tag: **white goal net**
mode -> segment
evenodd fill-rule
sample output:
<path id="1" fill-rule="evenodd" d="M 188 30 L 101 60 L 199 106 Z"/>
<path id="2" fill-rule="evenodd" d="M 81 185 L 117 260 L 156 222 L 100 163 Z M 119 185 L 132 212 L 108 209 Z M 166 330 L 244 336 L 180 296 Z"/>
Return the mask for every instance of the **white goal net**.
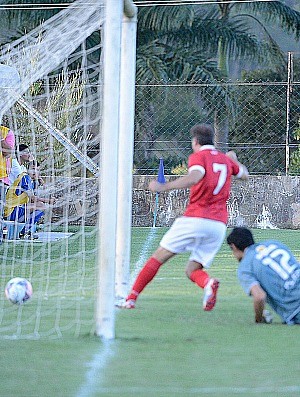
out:
<path id="1" fill-rule="evenodd" d="M 40 218 L 37 223 L 32 222 L 28 225 L 20 217 L 19 222 L 4 218 L 5 239 L 0 247 L 1 266 L 0 293 L 0 338 L 22 338 L 59 337 L 65 333 L 77 335 L 92 332 L 94 325 L 94 309 L 96 282 L 95 260 L 96 252 L 96 230 L 99 194 L 97 178 L 99 173 L 102 79 L 102 26 L 104 19 L 104 6 L 100 0 L 89 0 L 87 7 L 85 0 L 78 0 L 43 23 L 33 31 L 14 42 L 0 49 L 0 64 L 14 67 L 20 75 L 20 82 L 12 80 L 9 85 L 2 81 L 0 67 L 0 108 L 1 124 L 14 132 L 16 149 L 21 148 L 13 155 L 26 167 L 34 182 L 35 195 L 44 202 L 39 209 Z M 31 281 L 33 289 L 32 299 L 22 305 L 15 305 L 8 301 L 4 294 L 5 285 L 12 277 L 22 277 Z M 29 217 L 35 207 L 29 203 L 24 205 L 25 216 Z"/>

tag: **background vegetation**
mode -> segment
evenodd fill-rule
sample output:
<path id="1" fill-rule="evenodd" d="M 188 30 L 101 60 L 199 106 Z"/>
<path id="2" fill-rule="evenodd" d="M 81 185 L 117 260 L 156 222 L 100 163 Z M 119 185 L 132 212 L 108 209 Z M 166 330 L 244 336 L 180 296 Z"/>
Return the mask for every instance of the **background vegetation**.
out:
<path id="1" fill-rule="evenodd" d="M 282 174 L 286 172 L 285 148 L 287 129 L 286 111 L 287 51 L 299 50 L 300 24 L 299 4 L 293 0 L 245 3 L 232 1 L 205 5 L 139 7 L 138 17 L 137 66 L 137 82 L 134 171 L 138 173 L 155 173 L 159 157 L 164 157 L 168 173 L 183 162 L 190 150 L 189 128 L 198 121 L 213 123 L 215 129 L 215 143 L 222 151 L 234 146 L 242 158 L 250 158 L 254 173 Z M 10 42 L 60 10 L 66 0 L 49 2 L 49 7 L 38 10 L 32 9 L 1 9 L 0 14 L 4 22 L 0 29 L 0 39 L 2 43 Z M 298 141 L 294 139 L 299 120 L 299 53 L 294 53 L 293 82 L 288 137 L 291 153 L 291 174 L 299 174 L 298 159 Z M 87 47 L 93 46 L 100 38 L 93 34 L 88 40 Z M 261 87 L 233 85 L 250 82 L 261 83 Z M 16 4 L 18 0 L 8 0 L 8 4 Z M 281 87 L 270 83 L 283 83 Z M 25 5 L 31 2 L 26 0 Z"/>

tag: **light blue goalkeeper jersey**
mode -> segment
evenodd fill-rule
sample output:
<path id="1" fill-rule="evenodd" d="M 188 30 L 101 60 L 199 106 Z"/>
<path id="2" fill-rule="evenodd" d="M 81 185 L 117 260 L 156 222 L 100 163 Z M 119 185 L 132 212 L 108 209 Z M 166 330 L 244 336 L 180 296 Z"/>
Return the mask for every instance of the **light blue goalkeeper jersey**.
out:
<path id="1" fill-rule="evenodd" d="M 282 319 L 286 323 L 291 324 L 296 323 L 300 323 L 300 265 L 288 247 L 278 241 L 272 240 L 268 240 L 251 246 L 246 249 L 244 257 L 239 265 L 238 272 L 238 279 L 245 292 L 250 295 L 251 286 L 259 284 L 267 295 L 267 302 Z"/>

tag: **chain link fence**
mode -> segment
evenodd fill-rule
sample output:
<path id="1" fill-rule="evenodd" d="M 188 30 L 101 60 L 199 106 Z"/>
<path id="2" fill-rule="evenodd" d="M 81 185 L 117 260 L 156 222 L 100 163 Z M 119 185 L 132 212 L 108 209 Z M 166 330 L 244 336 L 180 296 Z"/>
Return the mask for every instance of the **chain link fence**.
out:
<path id="1" fill-rule="evenodd" d="M 134 174 L 156 174 L 160 157 L 164 159 L 165 169 L 166 174 L 180 174 L 186 172 L 186 160 L 191 151 L 191 143 L 189 133 L 190 128 L 196 123 L 211 123 L 215 129 L 215 145 L 221 150 L 235 149 L 240 161 L 246 164 L 251 175 L 300 175 L 300 151 L 298 141 L 300 134 L 300 77 L 294 76 L 293 55 L 289 54 L 287 66 L 283 74 L 287 77 L 281 81 L 277 81 L 278 77 L 272 81 L 258 81 L 220 82 L 213 84 L 194 83 L 190 84 L 156 82 L 150 85 L 137 84 L 136 91 L 136 114 L 134 160 Z"/>

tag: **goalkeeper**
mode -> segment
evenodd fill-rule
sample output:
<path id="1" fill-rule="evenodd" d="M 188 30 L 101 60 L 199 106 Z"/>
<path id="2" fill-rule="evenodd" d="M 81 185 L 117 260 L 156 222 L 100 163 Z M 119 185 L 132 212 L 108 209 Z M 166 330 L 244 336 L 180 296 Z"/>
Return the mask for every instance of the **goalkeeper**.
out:
<path id="1" fill-rule="evenodd" d="M 247 294 L 252 296 L 256 323 L 261 323 L 272 322 L 272 317 L 266 315 L 265 304 L 268 303 L 281 318 L 285 324 L 300 324 L 300 265 L 297 261 L 288 247 L 278 241 L 272 240 L 265 241 L 255 244 L 252 233 L 249 229 L 241 227 L 237 227 L 227 236 L 227 241 L 235 258 L 239 261 L 238 274 L 239 281 L 244 290 Z"/>

